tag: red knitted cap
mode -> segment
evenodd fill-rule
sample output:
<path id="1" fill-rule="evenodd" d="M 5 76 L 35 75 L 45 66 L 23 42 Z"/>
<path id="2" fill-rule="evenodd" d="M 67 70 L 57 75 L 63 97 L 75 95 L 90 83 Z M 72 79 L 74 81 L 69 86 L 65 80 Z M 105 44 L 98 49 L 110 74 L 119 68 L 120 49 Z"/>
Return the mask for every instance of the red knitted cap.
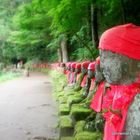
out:
<path id="1" fill-rule="evenodd" d="M 103 50 L 107 50 L 130 57 L 130 58 L 140 60 L 140 27 L 135 25 L 131 23 L 123 25 L 121 25 L 114 27 L 108 30 L 103 33 L 100 39 L 99 46 L 99 48 Z"/>
<path id="2" fill-rule="evenodd" d="M 79 63 L 76 64 L 76 69 L 81 69 L 81 64 Z"/>
<path id="3" fill-rule="evenodd" d="M 88 67 L 88 70 L 90 70 L 94 71 L 95 69 L 95 62 L 91 62 Z"/>
<path id="4" fill-rule="evenodd" d="M 82 63 L 82 67 L 85 67 L 83 68 L 87 69 L 89 64 L 90 64 L 90 61 L 86 61 Z"/>
<path id="5" fill-rule="evenodd" d="M 72 63 L 71 64 L 71 68 L 76 68 L 76 64 L 78 63 L 74 62 Z"/>

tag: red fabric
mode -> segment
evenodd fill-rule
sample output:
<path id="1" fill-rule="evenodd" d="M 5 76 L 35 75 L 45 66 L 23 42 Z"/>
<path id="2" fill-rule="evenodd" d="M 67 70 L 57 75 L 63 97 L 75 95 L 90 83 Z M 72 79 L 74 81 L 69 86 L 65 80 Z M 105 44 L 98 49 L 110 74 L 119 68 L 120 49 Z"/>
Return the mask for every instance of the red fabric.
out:
<path id="1" fill-rule="evenodd" d="M 111 102 L 106 98 L 103 99 L 103 102 L 107 102 L 105 103 L 109 105 L 107 106 L 106 104 L 106 108 L 108 108 L 108 112 L 104 113 L 104 115 L 103 115 L 106 121 L 106 123 L 104 131 L 104 140 L 110 140 L 111 137 L 112 139 L 113 140 L 120 140 L 122 139 L 122 135 L 118 135 L 123 132 L 124 132 L 124 128 L 125 122 L 127 115 L 128 108 L 130 104 L 131 104 L 133 100 L 136 95 L 136 94 L 140 93 L 140 78 L 138 81 L 132 84 L 128 85 L 118 85 L 111 86 L 111 90 L 109 94 L 113 93 L 112 94 L 114 95 Z M 114 110 L 119 109 L 117 110 L 121 110 L 121 116 L 118 115 L 111 112 L 109 108 L 110 104 L 112 105 L 112 109 Z M 103 110 L 105 107 L 103 106 L 102 106 Z M 115 133 L 115 135 L 112 134 Z"/>
<path id="2" fill-rule="evenodd" d="M 67 75 L 66 73 L 67 77 L 67 82 L 70 83 L 70 73 L 71 73 L 68 69 L 67 71 Z"/>
<path id="3" fill-rule="evenodd" d="M 85 67 L 83 68 L 87 69 L 89 64 L 90 64 L 90 61 L 86 61 L 82 63 L 82 67 Z"/>
<path id="4" fill-rule="evenodd" d="M 90 91 L 94 89 L 95 82 L 95 78 L 92 78 L 91 80 Z"/>
<path id="5" fill-rule="evenodd" d="M 82 82 L 81 83 L 81 87 L 85 87 L 86 83 L 87 76 L 86 74 L 83 78 Z"/>
<path id="6" fill-rule="evenodd" d="M 67 70 L 63 70 L 63 74 L 67 75 L 68 70 L 67 72 Z"/>
<path id="7" fill-rule="evenodd" d="M 71 68 L 71 66 L 72 62 L 69 62 L 65 65 L 69 68 Z"/>
<path id="8" fill-rule="evenodd" d="M 88 66 L 88 70 L 92 70 L 94 73 L 95 69 L 95 62 L 91 62 Z"/>
<path id="9" fill-rule="evenodd" d="M 71 68 L 75 68 L 74 69 L 76 68 L 76 64 L 78 63 L 74 62 L 72 63 L 71 64 Z"/>
<path id="10" fill-rule="evenodd" d="M 76 83 L 78 81 L 81 74 L 82 73 L 78 73 L 76 79 Z"/>
<path id="11" fill-rule="evenodd" d="M 99 44 L 99 48 L 103 50 L 107 50 L 120 54 L 125 55 L 131 58 L 135 59 L 140 60 L 140 26 L 137 26 L 133 24 L 129 23 L 130 24 L 121 25 L 114 27 L 104 32 L 101 37 Z"/>
<path id="12" fill-rule="evenodd" d="M 81 69 L 81 64 L 79 63 L 76 64 L 76 69 Z"/>
<path id="13" fill-rule="evenodd" d="M 90 105 L 90 108 L 97 112 L 100 112 L 101 111 L 102 103 L 103 94 L 104 88 L 104 84 L 106 83 L 103 82 L 101 83 L 100 84 L 97 91 L 96 92 L 94 96 Z"/>
<path id="14" fill-rule="evenodd" d="M 95 63 L 95 64 L 99 65 L 100 63 L 100 57 L 97 57 Z"/>
<path id="15" fill-rule="evenodd" d="M 127 115 L 128 108 L 129 106 L 132 102 L 134 98 L 137 93 L 140 93 L 140 77 L 135 83 L 128 85 L 111 85 L 110 88 L 112 89 L 108 89 L 104 96 L 103 94 L 104 90 L 104 84 L 106 83 L 102 82 L 99 86 L 98 89 L 94 97 L 90 106 L 93 109 L 97 112 L 100 112 L 102 108 L 103 110 L 105 109 L 108 111 L 102 115 L 104 116 L 104 117 L 106 121 L 104 129 L 104 139 L 102 140 L 121 140 L 123 139 L 123 135 L 119 135 L 123 132 L 124 132 L 124 127 Z M 117 114 L 115 114 L 110 111 L 110 107 L 112 107 L 113 111 L 117 109 L 121 111 L 121 116 Z"/>
<path id="16" fill-rule="evenodd" d="M 69 79 L 69 84 L 72 84 L 74 81 L 74 75 L 75 73 L 74 72 L 70 72 Z"/>

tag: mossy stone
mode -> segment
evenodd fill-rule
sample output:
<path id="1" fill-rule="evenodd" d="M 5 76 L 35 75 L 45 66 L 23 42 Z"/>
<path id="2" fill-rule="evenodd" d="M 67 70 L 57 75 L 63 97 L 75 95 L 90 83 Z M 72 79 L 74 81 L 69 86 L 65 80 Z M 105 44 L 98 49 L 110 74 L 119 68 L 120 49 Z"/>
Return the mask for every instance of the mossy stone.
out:
<path id="1" fill-rule="evenodd" d="M 73 140 L 102 140 L 102 134 L 97 132 L 91 132 L 85 131 L 83 132 L 78 133 L 75 135 L 75 139 Z"/>
<path id="2" fill-rule="evenodd" d="M 67 97 L 63 96 L 60 96 L 58 100 L 59 102 L 59 104 L 66 103 L 67 103 Z"/>
<path id="3" fill-rule="evenodd" d="M 84 131 L 84 127 L 86 122 L 83 120 L 82 121 L 78 121 L 75 126 L 74 133 L 74 134 L 79 133 Z"/>
<path id="4" fill-rule="evenodd" d="M 71 105 L 76 103 L 80 103 L 83 99 L 80 94 L 75 94 L 77 95 L 72 95 L 68 97 L 67 102 L 69 106 L 70 108 L 71 106 Z"/>
<path id="5" fill-rule="evenodd" d="M 83 107 L 82 105 L 78 104 L 73 104 L 71 108 L 70 115 L 73 120 L 74 122 L 74 120 L 77 121 L 83 120 L 86 119 L 87 115 L 88 117 L 92 111 L 91 109 Z"/>
<path id="6" fill-rule="evenodd" d="M 70 111 L 70 109 L 67 104 L 60 104 L 59 107 L 59 114 L 62 115 L 68 115 Z"/>
<path id="7" fill-rule="evenodd" d="M 71 118 L 67 115 L 63 115 L 65 116 L 61 116 L 60 119 L 60 123 L 59 127 L 60 133 L 60 138 L 64 136 L 72 136 L 74 131 L 74 127 L 73 127 Z"/>

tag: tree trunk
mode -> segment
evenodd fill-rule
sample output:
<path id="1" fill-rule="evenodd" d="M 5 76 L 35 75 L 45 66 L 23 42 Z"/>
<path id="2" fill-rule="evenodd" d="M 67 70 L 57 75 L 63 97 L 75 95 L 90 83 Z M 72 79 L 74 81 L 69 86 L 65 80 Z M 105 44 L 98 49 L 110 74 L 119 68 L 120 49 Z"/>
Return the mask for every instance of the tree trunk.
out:
<path id="1" fill-rule="evenodd" d="M 58 58 L 58 62 L 63 62 L 62 57 L 62 52 L 61 48 L 58 48 L 57 50 Z"/>
<path id="2" fill-rule="evenodd" d="M 97 48 L 99 43 L 98 30 L 98 19 L 97 12 L 98 10 L 97 9 L 96 0 L 94 0 L 93 2 L 92 0 L 91 9 L 91 23 L 92 37 L 92 41 L 96 48 Z"/>
<path id="3" fill-rule="evenodd" d="M 67 42 L 67 38 L 65 38 L 61 41 L 61 45 L 62 55 L 62 59 L 64 63 L 67 62 L 68 62 L 68 55 Z"/>
<path id="4" fill-rule="evenodd" d="M 126 18 L 126 13 L 124 4 L 124 0 L 121 0 L 121 4 L 122 14 L 122 19 L 124 25 L 127 21 Z"/>

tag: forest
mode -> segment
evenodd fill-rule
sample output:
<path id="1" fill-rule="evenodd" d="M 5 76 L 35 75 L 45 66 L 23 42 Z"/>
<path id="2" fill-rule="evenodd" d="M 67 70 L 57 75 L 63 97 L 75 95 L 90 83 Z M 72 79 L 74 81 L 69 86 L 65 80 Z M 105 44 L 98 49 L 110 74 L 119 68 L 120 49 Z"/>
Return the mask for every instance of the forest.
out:
<path id="1" fill-rule="evenodd" d="M 64 62 L 71 61 L 94 60 L 98 55 L 98 45 L 101 34 L 107 29 L 116 25 L 128 23 L 140 24 L 140 13 L 139 15 L 140 4 L 139 0 L 11 0 L 0 0 L 0 66 L 6 65 L 13 64 L 21 60 L 28 62 L 36 63 L 41 62 Z"/>

